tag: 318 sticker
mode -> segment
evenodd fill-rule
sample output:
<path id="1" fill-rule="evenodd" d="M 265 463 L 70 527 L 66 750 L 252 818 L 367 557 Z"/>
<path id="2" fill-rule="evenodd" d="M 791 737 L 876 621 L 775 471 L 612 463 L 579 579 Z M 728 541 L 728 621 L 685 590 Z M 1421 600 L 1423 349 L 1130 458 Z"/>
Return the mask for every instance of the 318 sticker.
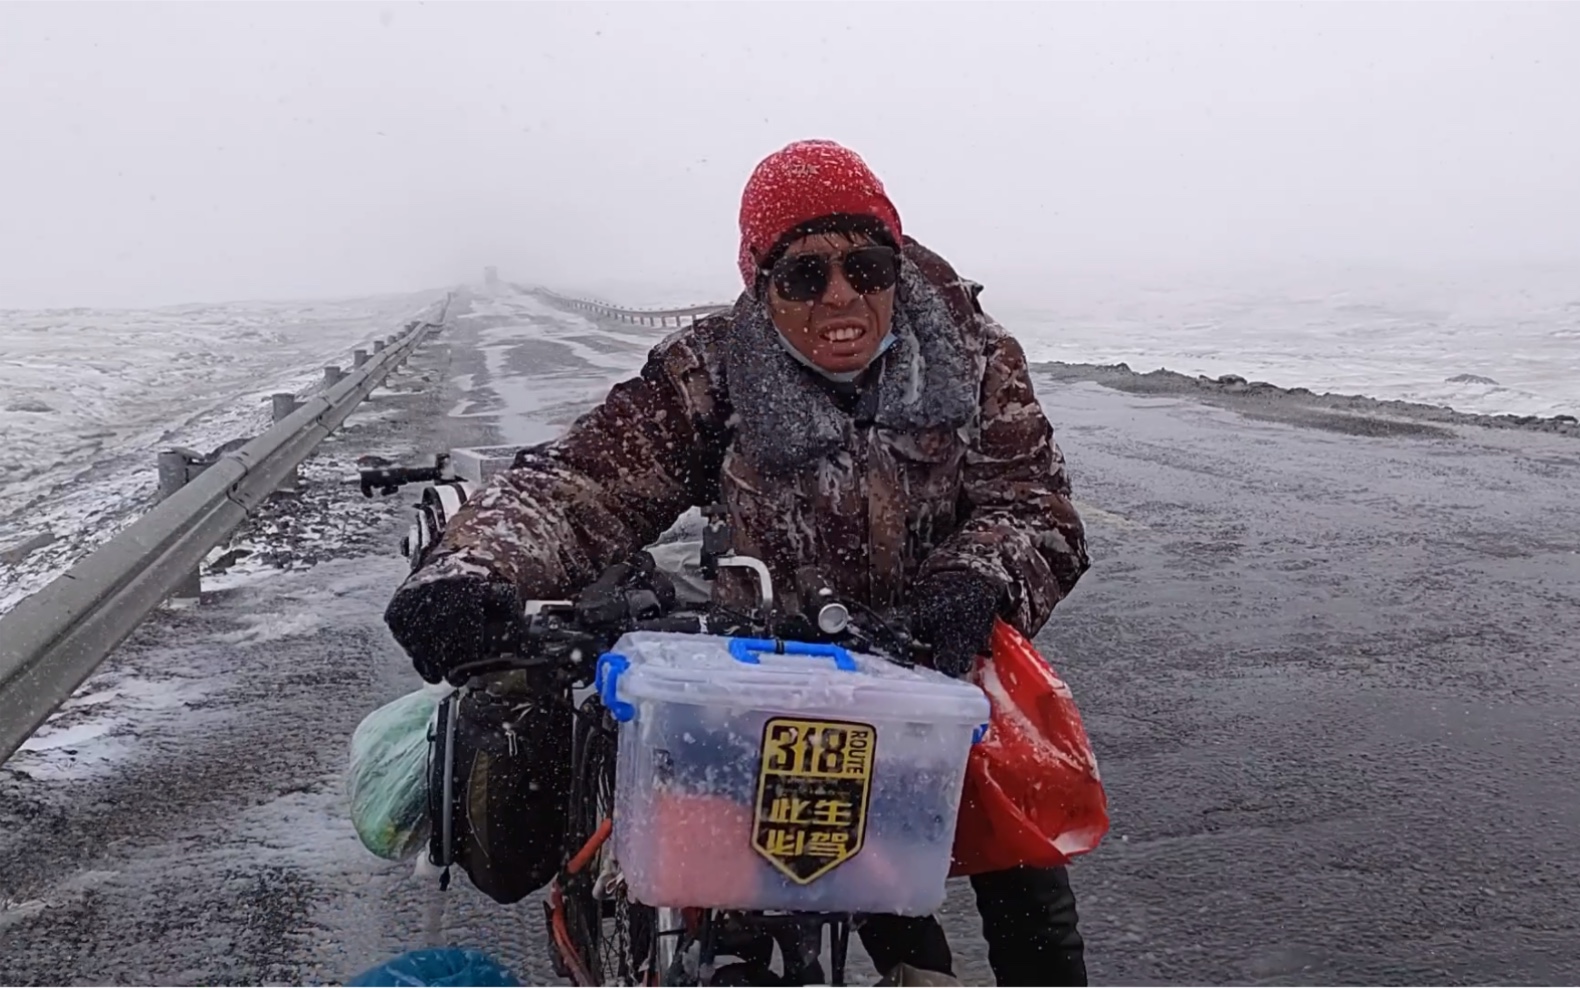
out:
<path id="1" fill-rule="evenodd" d="M 773 718 L 764 727 L 754 826 L 753 848 L 797 884 L 809 884 L 861 851 L 865 835 L 876 734 L 873 726 L 851 722 Z"/>

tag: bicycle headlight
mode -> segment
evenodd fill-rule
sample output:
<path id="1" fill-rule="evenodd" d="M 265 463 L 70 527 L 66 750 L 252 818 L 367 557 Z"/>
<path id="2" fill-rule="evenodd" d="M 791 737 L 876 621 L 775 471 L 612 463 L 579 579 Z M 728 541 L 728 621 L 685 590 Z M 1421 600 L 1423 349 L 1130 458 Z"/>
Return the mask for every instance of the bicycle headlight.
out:
<path id="1" fill-rule="evenodd" d="M 824 634 L 834 635 L 844 631 L 849 623 L 849 611 L 844 605 L 837 603 L 829 603 L 819 609 L 816 620 L 819 628 Z"/>

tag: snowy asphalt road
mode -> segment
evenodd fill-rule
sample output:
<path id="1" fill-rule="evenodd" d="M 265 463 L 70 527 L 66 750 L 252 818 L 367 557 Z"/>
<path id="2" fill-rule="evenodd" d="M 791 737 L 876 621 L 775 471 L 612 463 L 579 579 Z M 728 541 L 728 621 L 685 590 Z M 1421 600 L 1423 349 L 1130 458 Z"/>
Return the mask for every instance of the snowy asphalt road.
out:
<path id="1" fill-rule="evenodd" d="M 1076 690 L 1108 782 L 1115 826 L 1105 846 L 1073 869 L 1094 983 L 1572 982 L 1579 977 L 1580 851 L 1571 837 L 1580 823 L 1580 524 L 1568 500 L 1580 485 L 1580 443 L 1562 437 L 1468 428 L 1370 438 L 1335 432 L 1333 415 L 1252 419 L 1180 397 L 1136 397 L 1089 384 L 1043 381 L 1040 394 L 1064 445 L 1089 525 L 1095 565 L 1039 641 Z M 421 941 L 437 891 L 362 850 L 346 820 L 339 779 L 349 736 L 363 713 L 417 685 L 379 618 L 405 563 L 393 552 L 400 526 L 384 514 L 386 555 L 347 552 L 307 570 L 236 582 L 193 612 L 162 614 L 144 626 L 30 750 L 0 769 L 0 983 L 329 983 Z M 405 380 L 432 379 L 428 389 L 383 393 L 325 448 L 325 455 L 426 453 L 453 444 L 541 438 L 639 360 L 651 337 L 551 310 L 530 299 L 492 299 L 421 351 Z M 550 980 L 535 902 L 499 909 L 461 883 L 444 901 L 444 939 L 488 948 L 530 979 Z M 988 980 L 968 889 L 945 908 L 964 979 Z"/>

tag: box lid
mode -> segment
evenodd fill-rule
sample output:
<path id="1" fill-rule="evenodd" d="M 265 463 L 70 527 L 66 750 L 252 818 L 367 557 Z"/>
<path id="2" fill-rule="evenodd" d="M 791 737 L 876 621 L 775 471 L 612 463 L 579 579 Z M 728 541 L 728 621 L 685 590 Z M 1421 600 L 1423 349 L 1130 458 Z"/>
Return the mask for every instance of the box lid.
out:
<path id="1" fill-rule="evenodd" d="M 980 687 L 925 668 L 906 668 L 882 658 L 829 645 L 659 632 L 637 632 L 624 635 L 599 662 L 597 685 L 607 707 L 621 721 L 634 716 L 633 701 L 650 700 L 725 709 L 768 709 L 841 715 L 979 725 L 988 721 L 990 705 Z"/>

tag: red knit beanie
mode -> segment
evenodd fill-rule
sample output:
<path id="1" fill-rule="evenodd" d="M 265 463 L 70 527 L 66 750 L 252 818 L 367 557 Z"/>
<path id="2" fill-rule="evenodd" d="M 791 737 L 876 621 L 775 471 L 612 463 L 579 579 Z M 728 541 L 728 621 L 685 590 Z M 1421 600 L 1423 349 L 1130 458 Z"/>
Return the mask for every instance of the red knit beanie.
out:
<path id="1" fill-rule="evenodd" d="M 880 182 L 857 153 L 831 141 L 815 140 L 793 143 L 763 160 L 755 169 L 743 192 L 740 214 L 741 243 L 739 254 L 740 271 L 749 289 L 755 284 L 760 262 L 787 233 L 808 222 L 837 214 L 871 217 L 885 228 L 897 246 L 902 243 L 901 219 Z"/>

